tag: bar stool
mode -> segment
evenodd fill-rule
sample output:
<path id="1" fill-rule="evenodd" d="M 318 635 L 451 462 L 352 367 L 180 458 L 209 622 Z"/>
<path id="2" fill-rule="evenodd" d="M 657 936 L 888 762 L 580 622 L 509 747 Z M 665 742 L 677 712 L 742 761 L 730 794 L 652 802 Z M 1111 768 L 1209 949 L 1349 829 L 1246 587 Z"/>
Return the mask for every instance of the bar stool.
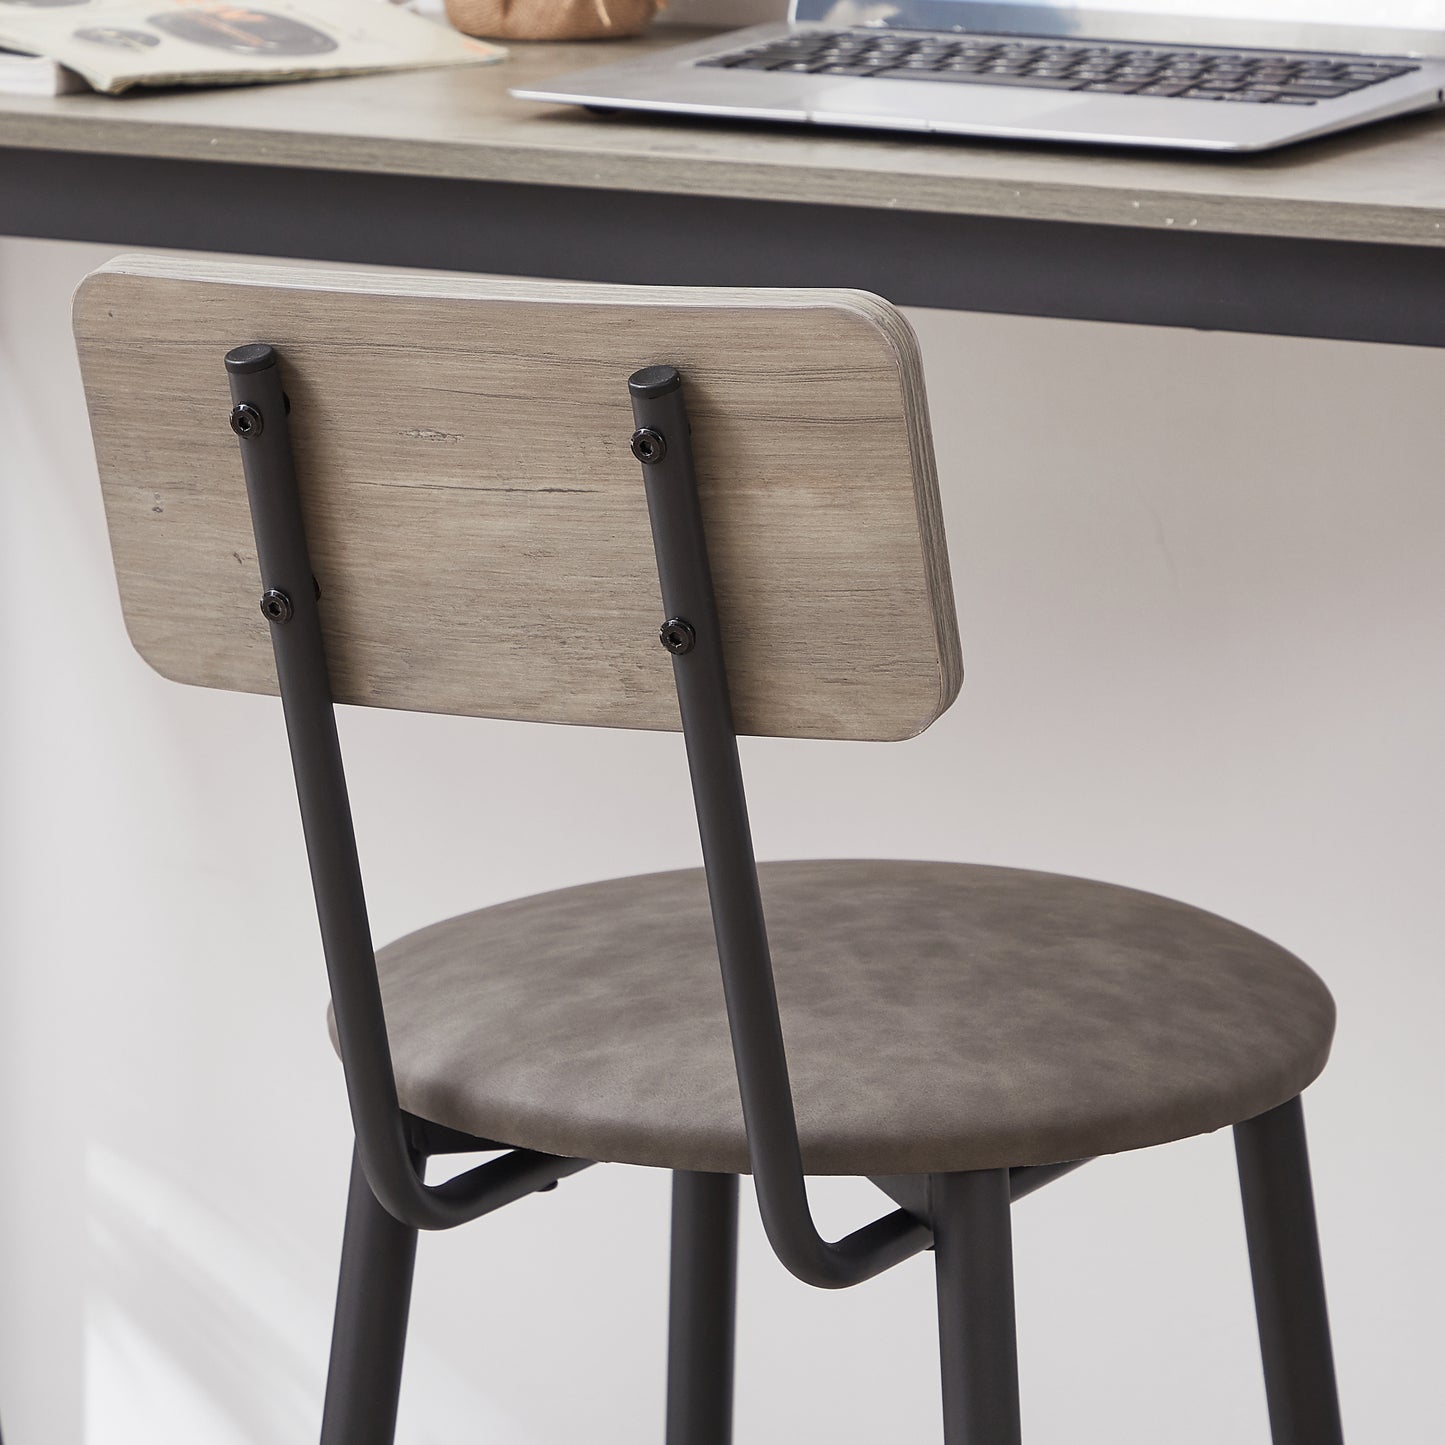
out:
<path id="1" fill-rule="evenodd" d="M 956 698 L 962 671 L 919 354 L 904 318 L 877 297 L 846 291 L 697 290 L 379 276 L 129 256 L 90 276 L 76 296 L 75 325 L 126 623 L 137 650 L 167 678 L 282 697 L 356 1139 L 322 1437 L 324 1445 L 387 1445 L 393 1438 L 417 1232 L 463 1224 L 603 1160 L 674 1171 L 668 1445 L 725 1445 L 730 1438 L 738 1175 L 752 1173 L 767 1238 L 787 1269 L 819 1288 L 848 1287 L 930 1247 L 936 1256 L 946 1445 L 1017 1445 L 1020 1433 L 1009 1204 L 1091 1158 L 1234 1127 L 1275 1445 L 1336 1445 L 1341 1437 L 1300 1096 L 1326 1063 L 1335 1011 L 1322 982 L 1286 950 L 1216 915 L 1123 887 L 1013 869 L 869 859 L 755 863 L 736 736 L 901 740 L 925 730 Z M 334 717 L 334 703 L 683 732 L 705 866 L 554 891 L 448 919 L 373 949 Z M 807 1174 L 869 1177 L 897 1206 L 839 1242 L 822 1239 L 808 1210 Z M 429 1156 L 476 1151 L 499 1156 L 435 1186 L 424 1179 Z"/>

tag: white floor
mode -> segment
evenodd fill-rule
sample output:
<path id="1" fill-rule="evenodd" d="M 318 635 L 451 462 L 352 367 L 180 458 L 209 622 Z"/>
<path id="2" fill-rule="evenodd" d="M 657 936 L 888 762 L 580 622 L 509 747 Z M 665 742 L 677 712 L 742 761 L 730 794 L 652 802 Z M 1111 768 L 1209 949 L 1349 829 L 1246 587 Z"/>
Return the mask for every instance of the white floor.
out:
<path id="1" fill-rule="evenodd" d="M 1347 1427 L 1353 1445 L 1423 1445 L 1441 1435 L 1444 1267 L 1439 1235 L 1442 972 L 1442 612 L 1445 608 L 1445 356 L 1394 349 L 921 313 L 969 673 L 962 701 L 928 736 L 905 746 L 746 745 L 762 855 L 865 854 L 1002 861 L 1079 872 L 1179 895 L 1260 928 L 1310 959 L 1337 993 L 1343 1018 L 1335 1060 L 1308 1100 Z M 107 248 L 0 242 L 0 1118 L 0 1403 L 9 1445 L 302 1445 L 315 1439 L 348 1153 L 344 1100 L 321 1020 L 326 995 L 276 704 L 180 689 L 152 675 L 128 648 L 117 608 L 67 320 L 68 293 Z M 1093 1166 L 1017 1209 L 1016 1226 L 1026 1429 L 1029 1445 L 1263 1445 L 1267 1438 L 1230 1142 L 1224 1135 Z M 401 1444 L 628 1445 L 661 1438 L 666 1177 L 602 1168 L 457 1235 L 423 1240 Z M 447 912 L 553 885 L 695 859 L 680 747 L 674 739 L 351 712 L 342 720 L 380 939 Z M 808 1291 L 773 1263 L 746 1209 L 737 1438 L 752 1445 L 938 1440 L 931 1283 L 926 1259 L 845 1296 Z M 879 1203 L 867 1185 L 818 1188 L 822 1217 L 839 1229 Z"/>

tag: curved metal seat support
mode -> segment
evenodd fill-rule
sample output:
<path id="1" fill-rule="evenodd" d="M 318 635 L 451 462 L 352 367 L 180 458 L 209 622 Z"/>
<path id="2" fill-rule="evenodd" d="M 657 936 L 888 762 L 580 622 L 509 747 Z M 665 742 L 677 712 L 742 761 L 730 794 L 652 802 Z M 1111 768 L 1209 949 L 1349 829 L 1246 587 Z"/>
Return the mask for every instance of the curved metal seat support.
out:
<path id="1" fill-rule="evenodd" d="M 724 661 L 722 640 L 696 483 L 682 380 L 675 367 L 653 366 L 635 373 L 628 382 L 636 426 L 632 449 L 642 464 L 665 616 L 659 637 L 672 657 L 753 1172 L 765 1231 L 781 1262 L 801 1280 L 822 1288 L 846 1287 L 860 1282 L 929 1247 L 931 1231 L 907 1210 L 897 1210 L 832 1243 L 821 1238 L 810 1209 Z"/>
<path id="2" fill-rule="evenodd" d="M 446 1229 L 483 1215 L 586 1167 L 591 1162 L 516 1150 L 435 1186 L 427 1185 L 398 1100 L 317 604 L 321 593 L 310 560 L 287 423 L 289 409 L 276 350 L 260 344 L 236 348 L 225 357 L 233 401 L 231 424 L 239 439 L 263 585 L 261 609 L 269 622 L 359 1159 L 377 1200 L 400 1222 L 418 1229 Z"/>

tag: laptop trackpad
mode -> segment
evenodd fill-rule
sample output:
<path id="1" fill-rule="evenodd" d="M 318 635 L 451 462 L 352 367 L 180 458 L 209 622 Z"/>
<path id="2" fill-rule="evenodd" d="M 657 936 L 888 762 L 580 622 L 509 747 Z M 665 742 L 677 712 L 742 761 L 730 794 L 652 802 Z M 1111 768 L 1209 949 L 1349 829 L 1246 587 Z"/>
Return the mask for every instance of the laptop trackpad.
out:
<path id="1" fill-rule="evenodd" d="M 973 86 L 963 83 L 910 83 L 904 80 L 869 80 L 838 85 L 815 80 L 796 101 L 819 121 L 919 129 L 931 121 L 938 122 L 1025 126 L 1053 120 L 1105 98 L 1024 88 Z"/>

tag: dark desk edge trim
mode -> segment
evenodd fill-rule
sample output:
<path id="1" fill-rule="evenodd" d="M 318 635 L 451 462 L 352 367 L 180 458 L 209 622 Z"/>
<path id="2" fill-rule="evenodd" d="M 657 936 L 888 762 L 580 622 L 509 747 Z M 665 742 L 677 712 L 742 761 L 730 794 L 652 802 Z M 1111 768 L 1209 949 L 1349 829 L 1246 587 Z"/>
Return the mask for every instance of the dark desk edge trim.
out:
<path id="1" fill-rule="evenodd" d="M 1445 345 L 1445 309 L 1429 302 L 1445 285 L 1445 255 L 1435 249 L 881 210 L 823 205 L 94 155 L 0 148 L 1 231 L 9 235 L 203 251 L 614 282 L 791 286 L 842 285 L 872 290 L 904 306 L 1432 346 Z"/>

